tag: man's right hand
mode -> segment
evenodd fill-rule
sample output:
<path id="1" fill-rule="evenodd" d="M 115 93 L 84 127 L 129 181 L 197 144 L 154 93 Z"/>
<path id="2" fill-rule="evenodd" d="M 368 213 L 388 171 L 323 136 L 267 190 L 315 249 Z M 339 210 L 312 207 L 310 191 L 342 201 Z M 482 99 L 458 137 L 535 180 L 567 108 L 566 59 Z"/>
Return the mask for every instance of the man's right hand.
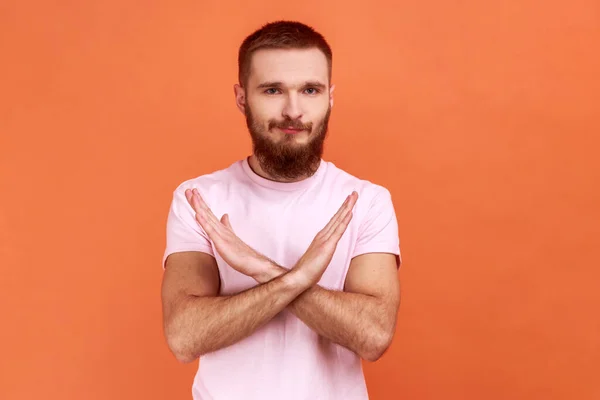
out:
<path id="1" fill-rule="evenodd" d="M 196 189 L 191 190 L 187 189 L 185 193 L 187 200 L 196 212 L 196 219 L 214 244 L 217 251 L 226 262 L 234 269 L 261 282 L 267 279 L 268 273 L 274 264 L 270 259 L 255 250 L 242 241 L 235 233 L 230 223 L 228 214 L 224 214 L 220 221 L 204 201 Z"/>
<path id="2" fill-rule="evenodd" d="M 317 283 L 328 266 L 332 259 L 338 243 L 345 231 L 353 215 L 352 210 L 358 198 L 358 192 L 352 192 L 329 222 L 315 237 L 305 253 L 291 270 L 291 273 L 295 275 L 299 282 L 308 287 Z"/>

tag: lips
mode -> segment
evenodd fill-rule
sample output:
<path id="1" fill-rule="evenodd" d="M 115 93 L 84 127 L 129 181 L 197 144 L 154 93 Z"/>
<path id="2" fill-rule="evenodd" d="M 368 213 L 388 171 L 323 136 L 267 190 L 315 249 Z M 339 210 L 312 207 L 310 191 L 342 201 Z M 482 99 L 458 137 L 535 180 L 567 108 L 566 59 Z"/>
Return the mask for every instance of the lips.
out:
<path id="1" fill-rule="evenodd" d="M 291 134 L 296 134 L 302 132 L 304 129 L 293 128 L 289 127 L 281 127 L 279 129 L 286 133 Z"/>

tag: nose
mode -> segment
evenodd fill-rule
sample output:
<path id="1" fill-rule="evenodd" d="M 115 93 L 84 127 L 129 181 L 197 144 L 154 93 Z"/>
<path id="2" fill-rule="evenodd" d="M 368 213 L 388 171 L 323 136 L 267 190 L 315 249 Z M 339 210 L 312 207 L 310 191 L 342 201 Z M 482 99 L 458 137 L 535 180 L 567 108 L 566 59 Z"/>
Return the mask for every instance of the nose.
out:
<path id="1" fill-rule="evenodd" d="M 298 119 L 302 116 L 301 108 L 299 102 L 298 96 L 294 93 L 290 93 L 287 98 L 286 103 L 282 111 L 282 116 L 286 117 L 293 120 Z"/>

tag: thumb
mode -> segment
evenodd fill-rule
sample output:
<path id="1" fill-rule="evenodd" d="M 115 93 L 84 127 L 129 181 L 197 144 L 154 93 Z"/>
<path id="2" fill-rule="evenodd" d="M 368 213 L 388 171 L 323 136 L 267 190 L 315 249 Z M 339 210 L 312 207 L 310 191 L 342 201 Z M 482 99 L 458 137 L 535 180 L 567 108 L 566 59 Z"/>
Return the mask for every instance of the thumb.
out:
<path id="1" fill-rule="evenodd" d="M 221 219 L 221 222 L 227 227 L 233 231 L 233 229 L 230 223 L 228 214 L 224 214 Z"/>

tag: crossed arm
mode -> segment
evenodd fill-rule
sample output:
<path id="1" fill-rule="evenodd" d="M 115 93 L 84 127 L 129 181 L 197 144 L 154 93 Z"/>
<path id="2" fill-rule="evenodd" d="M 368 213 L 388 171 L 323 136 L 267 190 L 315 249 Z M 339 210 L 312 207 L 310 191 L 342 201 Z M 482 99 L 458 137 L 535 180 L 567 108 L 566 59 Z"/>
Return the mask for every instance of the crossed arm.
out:
<path id="1" fill-rule="evenodd" d="M 393 254 L 373 253 L 357 256 L 351 262 L 343 292 L 324 289 L 316 284 L 329 263 L 337 242 L 345 230 L 351 217 L 351 210 L 356 199 L 352 196 L 317 236 L 301 260 L 291 270 L 281 267 L 250 249 L 234 235 L 226 215 L 220 222 L 199 198 L 187 197 L 197 212 L 197 219 L 214 242 L 217 249 L 227 262 L 241 272 L 253 277 L 259 282 L 258 286 L 231 296 L 218 296 L 219 284 L 218 270 L 215 259 L 207 254 L 196 252 L 173 253 L 167 260 L 162 289 L 165 334 L 171 350 L 181 362 L 190 362 L 202 355 L 230 345 L 244 338 L 269 321 L 286 307 L 318 334 L 353 351 L 366 360 L 375 361 L 385 352 L 391 342 L 395 328 L 400 296 L 397 274 L 397 259 Z"/>
<path id="2" fill-rule="evenodd" d="M 345 283 L 345 291 L 326 290 L 318 285 L 314 285 L 302 293 L 290 304 L 289 309 L 308 326 L 320 335 L 355 352 L 361 357 L 369 361 L 375 361 L 380 358 L 391 343 L 396 325 L 396 318 L 400 300 L 400 291 L 397 276 L 396 255 L 384 253 L 371 253 L 355 257 L 351 262 Z"/>

